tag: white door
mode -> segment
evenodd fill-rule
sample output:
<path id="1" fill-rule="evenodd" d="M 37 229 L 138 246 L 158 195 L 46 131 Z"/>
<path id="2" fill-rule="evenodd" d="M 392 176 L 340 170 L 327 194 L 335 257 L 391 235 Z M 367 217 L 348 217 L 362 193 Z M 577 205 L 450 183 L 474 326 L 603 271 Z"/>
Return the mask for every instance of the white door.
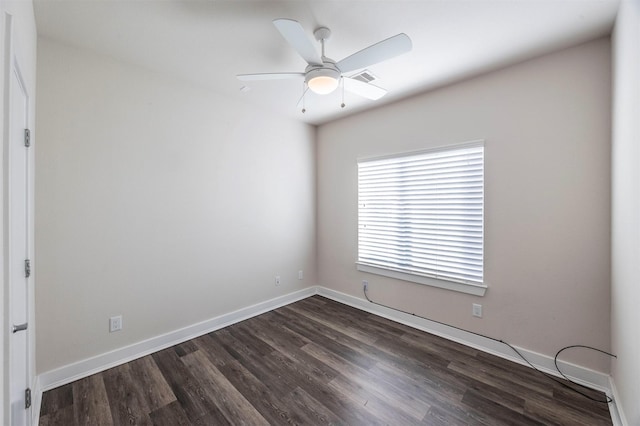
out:
<path id="1" fill-rule="evenodd" d="M 7 197 L 8 203 L 7 216 L 8 226 L 7 251 L 9 287 L 9 303 L 10 335 L 9 342 L 11 421 L 12 426 L 27 425 L 31 410 L 27 408 L 26 390 L 29 386 L 29 337 L 30 331 L 29 322 L 29 280 L 26 263 L 29 256 L 28 232 L 29 216 L 29 155 L 25 140 L 25 130 L 28 126 L 28 98 L 18 66 L 12 58 L 9 92 L 10 101 L 9 136 L 5 152 L 7 156 Z"/>

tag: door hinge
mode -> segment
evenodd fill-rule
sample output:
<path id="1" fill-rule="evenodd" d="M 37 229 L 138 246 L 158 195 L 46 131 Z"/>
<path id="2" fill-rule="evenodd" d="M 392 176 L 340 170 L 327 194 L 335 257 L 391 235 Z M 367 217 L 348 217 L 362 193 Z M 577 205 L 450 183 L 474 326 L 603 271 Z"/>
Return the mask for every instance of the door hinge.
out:
<path id="1" fill-rule="evenodd" d="M 31 270 L 30 261 L 31 260 L 27 259 L 25 261 L 25 277 L 28 278 L 29 278 L 31 274 Z"/>
<path id="2" fill-rule="evenodd" d="M 32 402 L 31 389 L 29 388 L 28 387 L 25 391 L 25 409 L 27 409 L 31 407 Z"/>
<path id="3" fill-rule="evenodd" d="M 30 130 L 28 129 L 24 129 L 24 143 L 25 147 L 30 147 Z"/>

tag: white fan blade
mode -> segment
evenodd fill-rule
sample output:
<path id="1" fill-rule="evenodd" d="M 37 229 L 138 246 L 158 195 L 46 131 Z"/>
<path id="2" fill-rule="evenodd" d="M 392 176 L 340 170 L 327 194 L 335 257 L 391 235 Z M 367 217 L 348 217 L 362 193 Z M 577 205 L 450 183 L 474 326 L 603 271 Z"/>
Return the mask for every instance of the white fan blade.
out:
<path id="1" fill-rule="evenodd" d="M 322 60 L 314 45 L 308 37 L 300 23 L 294 20 L 286 19 L 276 19 L 273 22 L 276 27 L 284 38 L 308 64 L 322 65 Z"/>
<path id="2" fill-rule="evenodd" d="M 348 57 L 343 59 L 336 64 L 342 73 L 348 72 L 367 67 L 374 64 L 381 62 L 412 50 L 412 43 L 410 38 L 406 34 L 402 33 L 370 46 L 353 54 Z"/>
<path id="3" fill-rule="evenodd" d="M 236 76 L 239 80 L 244 81 L 270 80 L 274 80 L 289 79 L 295 78 L 304 77 L 304 73 L 258 73 L 256 74 L 239 74 Z"/>
<path id="4" fill-rule="evenodd" d="M 386 90 L 368 83 L 367 83 L 347 77 L 343 77 L 344 89 L 358 95 L 368 99 L 375 100 L 379 99 L 387 93 Z"/>

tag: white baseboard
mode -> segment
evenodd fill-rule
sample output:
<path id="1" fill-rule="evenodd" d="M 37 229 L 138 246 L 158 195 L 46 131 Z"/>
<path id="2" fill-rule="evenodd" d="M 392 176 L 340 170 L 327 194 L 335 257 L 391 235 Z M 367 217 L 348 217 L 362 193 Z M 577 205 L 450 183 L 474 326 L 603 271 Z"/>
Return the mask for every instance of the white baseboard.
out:
<path id="1" fill-rule="evenodd" d="M 316 294 L 317 287 L 310 287 L 244 308 L 189 326 L 121 348 L 48 371 L 39 375 L 37 382 L 40 386 L 36 390 L 36 395 L 40 400 L 42 392 L 70 383 L 74 381 L 164 349 L 236 323 L 250 318 Z"/>
<path id="2" fill-rule="evenodd" d="M 613 426 L 628 426 L 630 425 L 625 416 L 623 408 L 620 403 L 619 395 L 616 387 L 615 382 L 611 376 L 609 386 L 611 390 L 611 394 L 610 396 L 613 400 L 613 402 L 609 404 L 609 408 L 612 419 Z"/>
<path id="3" fill-rule="evenodd" d="M 515 362 L 523 365 L 528 366 L 511 348 L 497 341 L 442 324 L 375 304 L 363 299 L 323 287 L 318 287 L 317 294 L 368 312 L 406 325 L 474 348 Z M 609 381 L 609 375 L 581 366 L 559 360 L 558 364 L 565 375 L 575 382 L 590 388 L 610 394 Z M 555 369 L 553 357 L 515 346 L 514 347 L 537 368 L 546 373 L 559 377 L 562 377 Z"/>
<path id="4" fill-rule="evenodd" d="M 357 297 L 319 286 L 314 286 L 244 308 L 186 327 L 90 358 L 83 360 L 43 373 L 36 377 L 36 385 L 34 391 L 34 425 L 37 425 L 43 392 L 175 345 L 311 296 L 317 294 L 373 314 L 398 322 L 521 364 L 528 365 L 507 346 L 499 342 L 449 326 L 378 305 Z M 560 367 L 565 374 L 577 383 L 603 392 L 617 400 L 614 385 L 609 375 L 571 363 L 559 361 Z M 559 373 L 555 370 L 553 357 L 516 347 L 535 367 L 546 373 L 559 377 Z M 613 422 L 615 426 L 627 426 L 621 411 L 613 402 L 610 407 Z"/>

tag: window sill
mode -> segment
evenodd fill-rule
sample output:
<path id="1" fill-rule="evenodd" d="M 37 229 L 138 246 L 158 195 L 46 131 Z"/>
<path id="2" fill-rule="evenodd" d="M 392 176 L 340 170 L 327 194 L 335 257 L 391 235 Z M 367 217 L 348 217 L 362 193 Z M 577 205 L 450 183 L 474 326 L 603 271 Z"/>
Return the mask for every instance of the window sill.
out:
<path id="1" fill-rule="evenodd" d="M 478 296 L 484 296 L 488 287 L 486 285 L 455 282 L 438 279 L 417 275 L 410 274 L 393 270 L 382 268 L 356 262 L 357 270 L 364 272 L 385 276 L 391 278 L 407 281 L 430 286 Z"/>

